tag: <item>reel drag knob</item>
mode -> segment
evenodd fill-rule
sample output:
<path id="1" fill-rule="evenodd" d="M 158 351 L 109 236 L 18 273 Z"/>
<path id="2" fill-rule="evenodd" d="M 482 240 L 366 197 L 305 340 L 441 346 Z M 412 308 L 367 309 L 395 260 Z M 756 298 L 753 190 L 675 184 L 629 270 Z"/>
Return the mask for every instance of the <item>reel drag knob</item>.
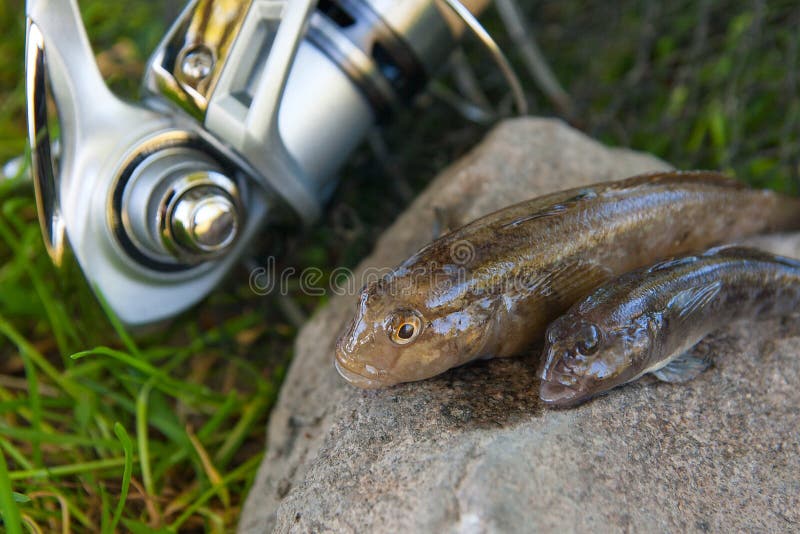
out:
<path id="1" fill-rule="evenodd" d="M 188 254 L 198 254 L 205 258 L 211 255 L 223 253 L 236 239 L 240 223 L 238 210 L 228 191 L 218 186 L 201 185 L 185 192 L 174 204 L 167 217 L 166 224 L 170 228 L 172 239 L 175 245 L 181 248 Z"/>
<path id="2" fill-rule="evenodd" d="M 123 233 L 129 245 L 125 250 L 141 264 L 164 270 L 179 270 L 222 257 L 236 244 L 245 226 L 246 212 L 237 182 L 231 178 L 207 155 L 187 147 L 172 147 L 156 151 L 139 163 L 125 182 L 118 185 L 122 190 L 121 204 Z"/>

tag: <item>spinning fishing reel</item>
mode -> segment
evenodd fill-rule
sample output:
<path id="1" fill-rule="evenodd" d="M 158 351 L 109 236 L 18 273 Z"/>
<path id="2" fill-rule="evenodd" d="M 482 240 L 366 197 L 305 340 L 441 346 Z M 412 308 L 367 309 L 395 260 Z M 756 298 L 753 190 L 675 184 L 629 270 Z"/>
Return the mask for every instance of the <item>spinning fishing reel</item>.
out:
<path id="1" fill-rule="evenodd" d="M 100 75 L 75 0 L 28 0 L 27 67 L 28 116 L 33 178 L 42 229 L 50 256 L 59 265 L 69 248 L 93 287 L 100 291 L 116 314 L 129 325 L 142 325 L 173 316 L 202 299 L 245 252 L 251 239 L 276 217 L 288 212 L 307 225 L 315 220 L 336 185 L 336 171 L 376 121 L 384 120 L 420 91 L 452 52 L 461 33 L 469 26 L 489 45 L 494 44 L 474 19 L 489 0 L 194 0 L 186 7 L 148 62 L 141 102 L 127 103 L 110 92 Z M 497 49 L 491 48 L 507 75 L 508 66 Z M 56 119 L 60 130 L 56 147 L 51 126 Z"/>

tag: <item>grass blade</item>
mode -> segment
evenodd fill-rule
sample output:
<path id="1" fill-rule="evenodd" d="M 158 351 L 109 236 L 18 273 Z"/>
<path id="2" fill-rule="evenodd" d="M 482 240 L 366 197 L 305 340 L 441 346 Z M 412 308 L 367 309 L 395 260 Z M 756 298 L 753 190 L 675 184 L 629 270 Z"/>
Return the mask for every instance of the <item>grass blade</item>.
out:
<path id="1" fill-rule="evenodd" d="M 106 347 L 97 347 L 93 349 L 76 353 L 71 356 L 72 359 L 79 359 L 94 355 L 100 355 L 110 357 L 139 371 L 151 378 L 158 379 L 155 383 L 161 391 L 169 395 L 177 397 L 183 394 L 188 393 L 203 398 L 208 398 L 221 397 L 217 394 L 213 394 L 208 388 L 187 383 L 169 377 L 166 373 L 143 360 L 126 353 Z"/>
<path id="2" fill-rule="evenodd" d="M 51 467 L 28 470 L 13 471 L 9 473 L 9 477 L 12 481 L 36 478 L 47 479 L 55 478 L 85 473 L 94 473 L 97 471 L 107 469 L 114 469 L 125 465 L 127 458 L 113 458 Z"/>
<path id="3" fill-rule="evenodd" d="M 181 515 L 171 524 L 169 528 L 174 531 L 178 531 L 181 525 L 188 519 L 211 498 L 232 482 L 246 477 L 260 465 L 262 457 L 259 455 L 249 459 L 237 468 L 223 477 L 219 484 L 214 485 L 198 497 L 198 499 L 185 509 Z"/>
<path id="4" fill-rule="evenodd" d="M 127 498 L 132 474 L 133 458 L 133 445 L 131 439 L 122 425 L 117 422 L 114 426 L 114 430 L 122 445 L 125 452 L 125 459 L 121 490 L 119 500 L 113 517 L 108 532 L 111 533 L 115 532 L 117 524 L 119 523 Z"/>
<path id="5" fill-rule="evenodd" d="M 142 474 L 142 479 L 146 493 L 150 496 L 155 495 L 149 457 L 148 408 L 149 395 L 152 387 L 152 380 L 143 386 L 137 398 L 136 405 L 136 432 L 140 466 Z"/>
<path id="6" fill-rule="evenodd" d="M 21 518 L 19 509 L 11 486 L 11 482 L 5 458 L 1 450 L 0 452 L 0 510 L 2 513 L 3 523 L 8 534 L 22 534 Z"/>

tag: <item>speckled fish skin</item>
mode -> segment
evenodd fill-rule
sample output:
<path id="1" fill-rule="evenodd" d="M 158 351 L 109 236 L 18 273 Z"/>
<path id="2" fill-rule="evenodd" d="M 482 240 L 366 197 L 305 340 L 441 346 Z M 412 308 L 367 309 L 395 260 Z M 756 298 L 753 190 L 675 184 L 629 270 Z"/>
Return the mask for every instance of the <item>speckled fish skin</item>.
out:
<path id="1" fill-rule="evenodd" d="M 800 226 L 800 201 L 768 191 L 752 189 L 714 172 L 666 172 L 568 190 L 519 203 L 486 216 L 430 243 L 382 279 L 364 286 L 353 322 L 337 343 L 335 364 L 341 375 L 352 384 L 366 389 L 429 378 L 476 358 L 518 356 L 542 338 L 547 325 L 579 299 L 613 276 L 668 258 L 762 232 L 792 229 Z M 409 333 L 409 323 L 413 334 L 405 340 L 398 337 Z"/>
<path id="2" fill-rule="evenodd" d="M 682 382 L 693 378 L 709 364 L 702 356 L 686 352 L 708 334 L 737 320 L 765 318 L 790 314 L 800 309 L 800 261 L 742 247 L 727 247 L 709 251 L 705 255 L 680 258 L 628 273 L 603 285 L 556 320 L 548 328 L 540 376 L 542 380 L 540 396 L 545 403 L 558 406 L 574 405 L 648 373 L 670 382 Z"/>

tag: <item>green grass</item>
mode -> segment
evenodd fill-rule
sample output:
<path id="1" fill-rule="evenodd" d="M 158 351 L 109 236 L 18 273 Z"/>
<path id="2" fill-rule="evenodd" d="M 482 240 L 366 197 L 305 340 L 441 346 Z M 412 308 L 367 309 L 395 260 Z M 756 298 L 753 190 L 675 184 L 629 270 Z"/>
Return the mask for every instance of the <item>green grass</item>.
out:
<path id="1" fill-rule="evenodd" d="M 627 146 L 657 154 L 680 168 L 718 168 L 754 185 L 797 193 L 800 189 L 800 151 L 796 150 L 800 132 L 800 37 L 796 30 L 800 22 L 800 5 L 790 0 L 770 2 L 696 1 L 680 0 L 671 2 L 631 1 L 613 3 L 539 2 L 530 15 L 551 20 L 539 26 L 543 48 L 552 52 L 553 66 L 583 110 L 582 121 L 589 133 L 609 143 Z"/>
<path id="2" fill-rule="evenodd" d="M 73 265 L 58 273 L 48 260 L 39 233 L 30 183 L 20 180 L 0 182 L 0 429 L 0 501 L 6 531 L 56 532 L 68 528 L 73 532 L 148 531 L 152 529 L 230 531 L 263 454 L 265 423 L 290 354 L 295 328 L 284 319 L 274 303 L 255 295 L 236 282 L 214 294 L 205 306 L 177 320 L 163 330 L 133 338 L 105 314 Z M 105 75 L 116 91 L 134 97 L 145 59 L 165 28 L 164 8 L 152 1 L 132 5 L 95 0 L 81 3 Z M 0 83 L 0 162 L 24 150 L 24 111 L 22 66 L 24 31 L 21 2 L 0 4 Z"/>
<path id="3" fill-rule="evenodd" d="M 104 312 L 73 265 L 58 273 L 47 259 L 38 229 L 31 186 L 20 179 L 0 182 L 0 508 L 7 532 L 92 532 L 168 530 L 226 532 L 232 529 L 263 452 L 265 426 L 293 346 L 295 312 L 310 315 L 326 298 L 304 295 L 293 285 L 287 298 L 257 297 L 248 288 L 248 271 L 240 269 L 199 306 L 158 331 L 132 336 Z M 650 151 L 683 168 L 721 168 L 752 184 L 797 192 L 800 169 L 800 95 L 797 76 L 800 10 L 791 3 L 669 2 L 626 1 L 610 4 L 552 0 L 525 4 L 542 48 L 578 107 L 577 125 L 606 142 Z M 470 148 L 487 130 L 458 118 L 443 102 L 425 96 L 385 134 L 391 158 L 380 163 L 365 149 L 356 153 L 344 171 L 342 183 L 324 219 L 314 229 L 274 228 L 258 243 L 258 258 L 275 253 L 280 267 L 319 267 L 328 276 L 336 266 L 352 266 L 368 252 L 379 234 L 438 170 Z M 84 1 L 80 2 L 104 72 L 116 90 L 134 97 L 143 63 L 176 8 L 175 3 Z M 22 61 L 24 30 L 21 0 L 0 3 L 0 162 L 25 150 Z M 473 43 L 468 52 L 479 66 L 477 74 L 492 100 L 501 101 L 508 93 L 497 72 Z M 554 114 L 547 102 L 526 79 L 534 114 Z"/>

